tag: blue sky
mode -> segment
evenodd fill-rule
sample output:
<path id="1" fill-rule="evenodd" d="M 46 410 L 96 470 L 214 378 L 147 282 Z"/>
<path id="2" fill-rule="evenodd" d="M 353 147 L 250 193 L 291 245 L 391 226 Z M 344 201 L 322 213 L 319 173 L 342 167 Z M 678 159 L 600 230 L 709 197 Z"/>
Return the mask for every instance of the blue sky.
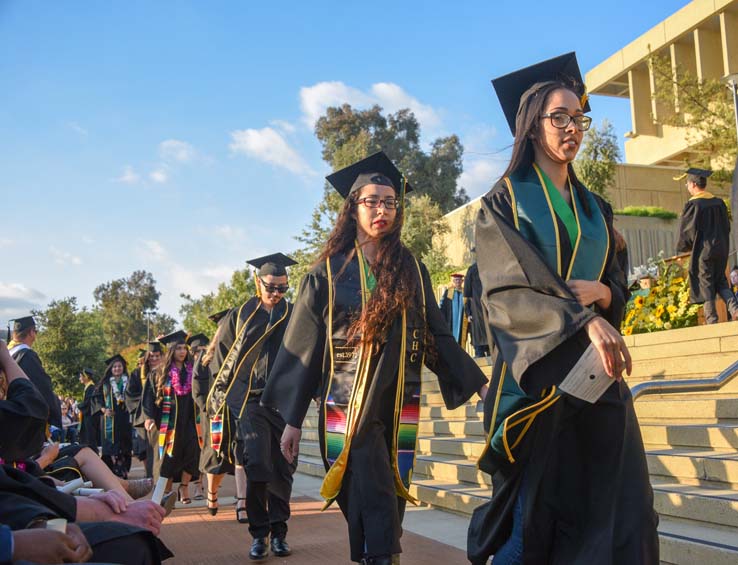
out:
<path id="1" fill-rule="evenodd" d="M 306 2 L 176 1 L 61 2 L 28 0 L 0 0 L 0 194 L 3 200 L 0 239 L 0 322 L 66 296 L 77 296 L 81 305 L 91 305 L 94 286 L 140 269 L 152 271 L 162 292 L 161 309 L 177 317 L 181 291 L 197 295 L 212 291 L 248 258 L 279 250 L 289 252 L 322 193 L 323 177 L 328 171 L 311 128 L 314 120 L 327 106 L 348 102 L 361 107 L 377 102 L 391 111 L 410 106 L 420 120 L 425 144 L 440 135 L 459 134 L 467 151 L 462 184 L 473 198 L 485 192 L 504 165 L 505 154 L 489 155 L 512 142 L 489 81 L 492 77 L 574 49 L 585 72 L 688 3 L 684 0 L 626 0 L 561 6 L 541 1 Z M 592 117 L 613 121 L 619 137 L 631 128 L 628 101 L 594 97 Z"/>

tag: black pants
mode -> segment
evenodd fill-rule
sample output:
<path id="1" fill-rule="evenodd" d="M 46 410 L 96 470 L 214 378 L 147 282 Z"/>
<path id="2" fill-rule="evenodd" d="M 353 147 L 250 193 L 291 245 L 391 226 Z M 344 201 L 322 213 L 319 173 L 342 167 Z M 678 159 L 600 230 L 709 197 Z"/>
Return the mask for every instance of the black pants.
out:
<path id="1" fill-rule="evenodd" d="M 474 357 L 477 358 L 485 357 L 490 355 L 489 345 L 474 345 Z"/>
<path id="2" fill-rule="evenodd" d="M 284 538 L 287 532 L 287 521 L 291 515 L 289 502 L 292 489 L 293 475 L 296 465 L 289 465 L 281 453 L 280 442 L 285 423 L 279 413 L 272 409 L 260 406 L 258 397 L 249 400 L 239 424 L 246 455 L 247 496 L 246 510 L 249 521 L 249 531 L 254 538 L 264 538 L 270 534 L 274 538 Z"/>
<path id="3" fill-rule="evenodd" d="M 738 320 L 738 303 L 735 297 L 731 291 L 727 286 L 718 286 L 716 292 L 725 302 L 728 310 L 730 314 L 731 320 Z M 716 296 L 711 299 L 704 302 L 704 314 L 706 324 L 713 324 L 718 322 L 718 316 L 715 303 Z"/>
<path id="4" fill-rule="evenodd" d="M 93 551 L 90 562 L 138 565 L 157 565 L 174 555 L 160 540 L 147 531 L 125 524 L 113 522 L 79 523 L 79 525 Z"/>

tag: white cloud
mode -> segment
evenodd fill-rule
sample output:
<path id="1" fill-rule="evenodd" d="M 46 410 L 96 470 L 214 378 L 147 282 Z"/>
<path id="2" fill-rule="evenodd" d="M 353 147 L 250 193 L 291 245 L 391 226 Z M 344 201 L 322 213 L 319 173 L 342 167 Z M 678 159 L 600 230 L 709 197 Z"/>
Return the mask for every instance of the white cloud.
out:
<path id="1" fill-rule="evenodd" d="M 494 161 L 479 159 L 480 160 L 466 161 L 464 164 L 464 170 L 459 178 L 458 185 L 466 189 L 468 195 L 473 198 L 485 193 L 492 188 L 493 183 L 499 179 L 506 166 L 506 161 Z"/>
<path id="2" fill-rule="evenodd" d="M 418 99 L 410 95 L 401 87 L 394 83 L 383 82 L 372 85 L 367 93 L 356 88 L 351 87 L 340 81 L 319 82 L 312 86 L 300 88 L 300 102 L 304 121 L 310 128 L 314 127 L 315 123 L 325 112 L 328 107 L 339 106 L 343 104 L 349 104 L 355 107 L 364 108 L 377 104 L 381 106 L 385 111 L 392 113 L 404 108 L 411 109 L 424 129 L 431 130 L 438 128 L 441 124 L 439 112 L 429 105 L 421 103 Z"/>
<path id="3" fill-rule="evenodd" d="M 7 238 L 0 238 L 0 248 L 9 247 L 11 247 L 15 243 L 13 239 Z"/>
<path id="4" fill-rule="evenodd" d="M 282 120 L 272 120 L 268 123 L 284 133 L 291 134 L 296 132 L 296 126 L 288 121 Z"/>
<path id="5" fill-rule="evenodd" d="M 271 127 L 266 127 L 261 129 L 251 129 L 239 130 L 231 132 L 232 143 L 228 146 L 233 153 L 240 153 L 275 166 L 286 169 L 296 174 L 316 174 L 294 148 L 292 148 L 280 133 Z"/>
<path id="6" fill-rule="evenodd" d="M 156 183 L 162 184 L 167 182 L 169 178 L 169 174 L 165 167 L 161 167 L 149 173 L 149 178 Z"/>
<path id="7" fill-rule="evenodd" d="M 129 164 L 124 169 L 124 171 L 122 175 L 112 180 L 123 183 L 128 184 L 137 184 L 141 180 L 139 175 Z"/>
<path id="8" fill-rule="evenodd" d="M 70 121 L 67 125 L 70 129 L 78 134 L 83 137 L 87 137 L 89 133 L 87 129 L 83 128 L 80 124 L 74 121 Z"/>
<path id="9" fill-rule="evenodd" d="M 59 249 L 53 246 L 50 247 L 50 252 L 56 264 L 63 265 L 71 264 L 74 265 L 81 265 L 82 261 L 79 257 L 74 255 L 70 253 Z"/>
<path id="10" fill-rule="evenodd" d="M 4 283 L 0 280 L 0 318 L 5 320 L 27 315 L 32 309 L 36 309 L 41 307 L 46 297 L 42 292 L 19 283 Z"/>
<path id="11" fill-rule="evenodd" d="M 171 162 L 174 161 L 182 163 L 186 163 L 192 161 L 196 156 L 196 151 L 192 145 L 184 141 L 173 139 L 169 139 L 159 143 L 159 154 L 162 160 Z"/>
<path id="12" fill-rule="evenodd" d="M 140 240 L 144 247 L 144 252 L 148 257 L 158 261 L 165 259 L 167 255 L 166 251 L 162 244 L 155 240 Z"/>
<path id="13" fill-rule="evenodd" d="M 6 283 L 0 282 L 0 298 L 5 299 L 20 299 L 32 301 L 36 301 L 45 299 L 45 295 L 39 291 L 19 283 Z"/>
<path id="14" fill-rule="evenodd" d="M 216 227 L 212 231 L 213 234 L 226 241 L 231 243 L 245 240 L 246 234 L 244 229 L 224 224 Z"/>
<path id="15" fill-rule="evenodd" d="M 88 245 L 91 245 L 95 243 L 95 240 L 91 237 L 86 235 L 81 237 L 82 242 Z"/>

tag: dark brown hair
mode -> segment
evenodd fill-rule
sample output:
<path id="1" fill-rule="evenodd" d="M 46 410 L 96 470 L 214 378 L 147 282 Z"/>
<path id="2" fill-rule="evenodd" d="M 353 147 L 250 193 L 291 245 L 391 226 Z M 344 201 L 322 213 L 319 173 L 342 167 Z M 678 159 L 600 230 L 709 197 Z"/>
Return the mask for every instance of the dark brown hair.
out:
<path id="1" fill-rule="evenodd" d="M 104 383 L 108 382 L 112 376 L 112 367 L 117 363 L 121 363 L 123 368 L 121 375 L 128 375 L 127 362 L 123 359 L 116 359 L 106 367 L 106 368 L 102 378 L 96 385 L 96 390 L 102 390 Z"/>
<path id="2" fill-rule="evenodd" d="M 385 342 L 390 328 L 405 307 L 414 303 L 414 299 L 418 291 L 418 278 L 409 274 L 416 270 L 415 260 L 410 252 L 401 241 L 401 232 L 404 219 L 404 206 L 397 208 L 395 220 L 389 232 L 377 242 L 378 248 L 375 262 L 371 265 L 376 281 L 376 287 L 359 318 L 352 323 L 348 335 L 349 341 L 359 341 L 366 346 L 377 348 Z M 334 255 L 345 254 L 346 260 L 335 278 L 339 278 L 355 254 L 355 241 L 357 237 L 357 227 L 354 213 L 360 191 L 348 195 L 334 227 L 318 259 L 319 263 Z"/>
<path id="3" fill-rule="evenodd" d="M 159 405 L 163 399 L 163 389 L 166 382 L 169 371 L 174 362 L 173 358 L 177 348 L 181 343 L 176 343 L 169 347 L 163 361 L 160 364 L 155 373 L 155 380 L 156 404 Z M 187 354 L 183 362 L 183 369 L 188 363 L 192 364 L 192 357 L 188 348 Z"/>
<path id="4" fill-rule="evenodd" d="M 533 84 L 521 97 L 520 104 L 516 118 L 515 136 L 510 163 L 503 174 L 503 178 L 511 175 L 519 170 L 531 167 L 534 162 L 534 140 L 541 140 L 541 117 L 544 113 L 548 99 L 553 92 L 560 89 L 569 90 L 579 98 L 576 85 L 569 84 L 559 81 L 550 81 Z M 576 175 L 572 164 L 568 163 L 567 167 L 570 180 L 576 191 L 587 217 L 591 217 L 589 199 L 585 197 L 586 189 Z"/>
<path id="5" fill-rule="evenodd" d="M 221 330 L 221 326 L 222 325 L 218 324 L 216 331 L 212 339 L 209 343 L 207 348 L 203 354 L 200 360 L 202 366 L 208 367 L 214 356 L 216 347 L 218 343 L 220 336 Z"/>

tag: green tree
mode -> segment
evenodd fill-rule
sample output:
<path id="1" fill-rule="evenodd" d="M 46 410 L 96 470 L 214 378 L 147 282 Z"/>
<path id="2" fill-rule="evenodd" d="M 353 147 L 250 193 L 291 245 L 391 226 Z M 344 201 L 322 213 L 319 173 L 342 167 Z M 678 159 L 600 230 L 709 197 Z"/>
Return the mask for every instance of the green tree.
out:
<path id="1" fill-rule="evenodd" d="M 449 228 L 443 217 L 443 213 L 440 206 L 427 194 L 415 196 L 411 194 L 408 198 L 408 204 L 406 208 L 406 216 L 402 234 L 402 241 L 416 257 L 422 258 L 432 250 L 433 239 L 448 232 Z"/>
<path id="2" fill-rule="evenodd" d="M 655 81 L 655 89 L 653 96 L 657 113 L 651 116 L 657 124 L 685 128 L 685 135 L 697 162 L 689 162 L 684 165 L 723 167 L 730 170 L 717 175 L 718 180 L 728 180 L 733 168 L 738 150 L 733 99 L 730 91 L 720 79 L 709 79 L 701 80 L 693 73 L 681 66 L 672 67 L 671 58 L 662 56 L 654 55 L 649 59 L 649 66 Z"/>
<path id="3" fill-rule="evenodd" d="M 141 270 L 133 272 L 128 278 L 117 279 L 100 285 L 92 293 L 102 315 L 108 353 L 116 353 L 129 346 L 146 341 L 148 335 L 154 336 L 171 332 L 176 324 L 173 318 L 158 313 L 157 309 L 160 293 L 156 288 L 156 282 L 151 273 Z"/>
<path id="4" fill-rule="evenodd" d="M 179 312 L 182 317 L 185 330 L 191 333 L 197 333 L 201 332 L 212 337 L 217 326 L 207 318 L 214 313 L 239 306 L 255 294 L 255 281 L 249 269 L 245 268 L 234 272 L 229 282 L 220 284 L 215 292 L 209 293 L 198 298 L 194 298 L 186 293 L 179 296 L 184 300 Z"/>
<path id="5" fill-rule="evenodd" d="M 613 185 L 616 169 L 616 165 L 621 159 L 621 153 L 612 124 L 607 120 L 603 120 L 599 128 L 593 125 L 585 135 L 582 148 L 574 164 L 577 175 L 589 189 L 609 201 L 609 188 Z"/>
<path id="6" fill-rule="evenodd" d="M 80 369 L 90 367 L 100 375 L 104 365 L 106 343 L 104 335 L 101 312 L 98 310 L 78 309 L 76 297 L 51 302 L 45 310 L 33 312 L 40 331 L 33 347 L 39 355 L 46 371 L 51 377 L 58 393 L 79 395 L 82 389 L 77 376 Z"/>

